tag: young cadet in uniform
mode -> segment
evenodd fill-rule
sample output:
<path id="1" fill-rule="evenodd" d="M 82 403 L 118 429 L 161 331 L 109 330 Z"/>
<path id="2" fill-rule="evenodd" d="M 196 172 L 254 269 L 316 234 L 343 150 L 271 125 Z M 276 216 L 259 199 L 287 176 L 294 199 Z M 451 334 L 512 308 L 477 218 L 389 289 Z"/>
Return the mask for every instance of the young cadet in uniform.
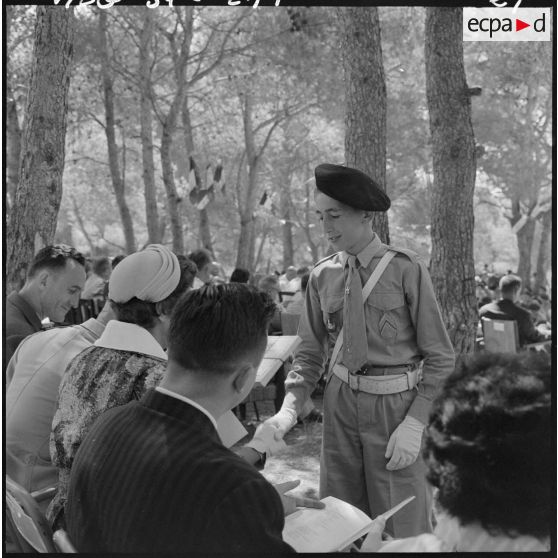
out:
<path id="1" fill-rule="evenodd" d="M 428 270 L 415 253 L 385 245 L 371 229 L 372 211 L 387 211 L 391 201 L 371 178 L 356 169 L 324 163 L 315 169 L 316 187 L 315 204 L 327 240 L 339 252 L 320 261 L 311 272 L 298 332 L 302 341 L 295 355 L 294 366 L 286 381 L 286 395 L 281 410 L 268 420 L 282 435 L 294 425 L 329 360 L 329 370 L 324 398 L 324 421 L 320 476 L 320 497 L 331 495 L 350 502 L 374 518 L 413 494 L 416 498 L 388 521 L 385 531 L 398 538 L 431 531 L 431 492 L 425 480 L 426 468 L 420 455 L 421 440 L 435 392 L 454 367 L 454 353 L 437 304 Z M 375 270 L 386 266 L 368 297 L 365 285 Z"/>

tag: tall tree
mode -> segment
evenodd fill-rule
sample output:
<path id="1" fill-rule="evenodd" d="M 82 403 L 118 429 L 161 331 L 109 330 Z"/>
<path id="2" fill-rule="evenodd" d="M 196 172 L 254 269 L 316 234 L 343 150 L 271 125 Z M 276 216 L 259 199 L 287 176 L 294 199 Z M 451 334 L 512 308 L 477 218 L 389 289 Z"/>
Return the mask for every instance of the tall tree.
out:
<path id="1" fill-rule="evenodd" d="M 62 192 L 62 178 L 64 167 L 66 124 L 73 44 L 74 11 L 53 6 L 37 6 L 36 11 L 35 36 L 33 51 L 33 61 L 22 137 L 19 179 L 15 195 L 15 201 L 9 220 L 7 244 L 7 291 L 19 288 L 24 280 L 27 266 L 37 250 L 53 241 Z"/>
<path id="2" fill-rule="evenodd" d="M 107 37 L 107 15 L 106 10 L 99 10 L 99 38 L 102 69 L 105 116 L 106 121 L 104 127 L 106 135 L 110 170 L 113 188 L 115 195 L 121 219 L 126 245 L 126 250 L 129 254 L 135 252 L 136 246 L 132 217 L 126 199 L 124 175 L 121 173 L 116 138 L 116 119 L 115 114 L 113 81 Z"/>
<path id="3" fill-rule="evenodd" d="M 139 53 L 140 109 L 140 116 L 143 174 L 145 204 L 146 208 L 146 223 L 148 235 L 148 243 L 160 243 L 162 239 L 162 231 L 159 221 L 155 175 L 155 169 L 153 149 L 152 100 L 151 73 L 152 64 L 150 48 L 154 27 L 154 13 L 152 9 L 143 8 L 143 24 L 140 32 Z"/>
<path id="4" fill-rule="evenodd" d="M 373 177 L 385 191 L 386 185 L 386 89 L 382 56 L 380 25 L 377 7 L 343 8 L 337 10 L 341 24 L 341 47 L 343 52 L 344 68 L 346 84 L 346 116 L 345 157 L 347 165 L 357 168 Z M 384 243 L 390 243 L 387 213 L 374 213 L 371 225 Z"/>
<path id="5" fill-rule="evenodd" d="M 462 12 L 460 8 L 431 7 L 426 9 L 425 44 L 426 86 L 433 154 L 433 174 L 431 220 L 432 251 L 430 269 L 435 290 L 454 348 L 458 354 L 474 351 L 478 317 L 475 294 L 473 247 L 473 231 L 474 225 L 473 202 L 476 167 L 475 143 L 471 117 L 471 94 L 466 81 L 463 57 L 462 28 Z"/>

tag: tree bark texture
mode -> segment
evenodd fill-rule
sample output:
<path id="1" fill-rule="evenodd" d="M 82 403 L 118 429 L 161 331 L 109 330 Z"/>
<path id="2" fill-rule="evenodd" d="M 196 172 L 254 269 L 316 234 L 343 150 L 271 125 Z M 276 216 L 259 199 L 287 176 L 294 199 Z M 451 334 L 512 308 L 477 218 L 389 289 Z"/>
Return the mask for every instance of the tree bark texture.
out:
<path id="1" fill-rule="evenodd" d="M 151 93 L 151 58 L 150 51 L 154 25 L 152 9 L 144 8 L 143 13 L 143 25 L 140 33 L 139 56 L 140 102 L 140 119 L 143 172 L 144 192 L 148 238 L 148 243 L 160 243 L 162 239 L 158 213 L 153 148 L 152 112 Z"/>
<path id="2" fill-rule="evenodd" d="M 294 265 L 294 254 L 293 231 L 293 225 L 291 219 L 290 198 L 290 193 L 287 186 L 283 185 L 280 192 L 281 212 L 281 217 L 284 222 L 281 226 L 282 227 L 283 253 L 283 268 L 285 269 L 290 266 Z"/>
<path id="3" fill-rule="evenodd" d="M 108 157 L 112 184 L 122 224 L 127 253 L 130 254 L 136 251 L 136 245 L 132 217 L 126 200 L 124 180 L 120 170 L 115 130 L 116 126 L 113 82 L 107 38 L 107 15 L 105 10 L 99 10 L 99 28 L 100 50 L 102 68 L 103 88 L 105 112 L 105 133 L 107 140 Z"/>
<path id="4" fill-rule="evenodd" d="M 191 160 L 197 160 L 197 153 L 195 147 L 192 130 L 190 111 L 188 100 L 188 96 L 186 94 L 182 107 L 182 121 L 184 133 L 184 138 L 187 158 Z M 209 213 L 205 207 L 199 211 L 199 237 L 202 247 L 214 254 L 211 235 L 211 227 L 209 217 Z M 194 172 L 196 184 L 196 188 L 200 191 L 205 187 L 202 181 L 201 174 L 197 165 L 194 165 Z M 205 188 L 210 187 L 206 183 Z"/>
<path id="5" fill-rule="evenodd" d="M 253 267 L 255 251 L 255 215 L 257 176 L 259 166 L 260 158 L 256 148 L 252 119 L 253 103 L 251 92 L 248 89 L 243 95 L 242 101 L 243 109 L 243 122 L 246 156 L 248 167 L 247 185 L 245 190 L 244 200 L 239 200 L 240 206 L 240 231 L 236 263 L 236 267 L 248 269 L 253 273 Z"/>
<path id="6" fill-rule="evenodd" d="M 64 166 L 66 123 L 73 48 L 74 14 L 73 8 L 68 9 L 52 6 L 37 6 L 32 67 L 23 128 L 17 188 L 8 226 L 7 237 L 6 284 L 7 292 L 20 288 L 24 281 L 27 267 L 37 250 L 53 242 L 62 193 L 62 181 Z"/>
<path id="7" fill-rule="evenodd" d="M 426 83 L 433 156 L 433 174 L 431 220 L 432 251 L 430 269 L 435 290 L 447 328 L 457 355 L 474 351 L 478 316 L 475 291 L 473 248 L 473 235 L 474 223 L 473 202 L 476 168 L 474 132 L 472 128 L 470 98 L 464 69 L 462 37 L 462 10 L 457 8 L 427 7 L 426 12 L 425 45 Z"/>
<path id="8" fill-rule="evenodd" d="M 180 200 L 176 190 L 176 185 L 172 165 L 171 152 L 177 125 L 177 119 L 182 108 L 187 90 L 187 78 L 186 74 L 188 61 L 193 34 L 193 7 L 177 8 L 183 10 L 184 21 L 182 41 L 179 52 L 175 47 L 173 34 L 168 37 L 174 52 L 173 59 L 176 84 L 176 89 L 168 111 L 163 121 L 161 147 L 161 161 L 163 178 L 167 199 L 167 205 L 174 252 L 178 254 L 184 254 L 183 224 L 179 205 Z"/>
<path id="9" fill-rule="evenodd" d="M 15 198 L 15 194 L 18 182 L 19 172 L 19 166 L 21 150 L 21 137 L 22 133 L 19 123 L 17 108 L 17 104 L 10 87 L 7 86 L 6 91 L 7 95 L 6 102 L 6 174 L 8 201 L 9 203 L 8 208 L 13 205 Z"/>
<path id="10" fill-rule="evenodd" d="M 343 53 L 347 105 L 345 119 L 346 130 L 345 141 L 345 157 L 347 165 L 358 169 L 368 174 L 385 190 L 386 186 L 386 92 L 382 55 L 380 27 L 377 7 L 343 7 L 337 9 L 341 30 L 341 46 Z M 383 242 L 389 243 L 389 230 L 387 212 L 373 213 L 372 226 Z"/>

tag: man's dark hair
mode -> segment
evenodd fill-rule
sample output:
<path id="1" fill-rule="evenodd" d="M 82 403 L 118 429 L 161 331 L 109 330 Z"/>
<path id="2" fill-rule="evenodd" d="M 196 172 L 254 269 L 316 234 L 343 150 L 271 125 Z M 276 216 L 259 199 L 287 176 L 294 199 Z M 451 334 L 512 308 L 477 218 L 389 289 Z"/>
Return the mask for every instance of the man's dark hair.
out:
<path id="1" fill-rule="evenodd" d="M 85 257 L 73 247 L 63 244 L 47 246 L 38 251 L 32 261 L 27 273 L 27 278 L 32 278 L 36 275 L 38 271 L 43 269 L 58 270 L 64 269 L 69 259 L 73 259 L 80 265 L 85 267 Z"/>
<path id="2" fill-rule="evenodd" d="M 92 270 L 96 275 L 101 276 L 105 274 L 111 269 L 111 265 L 110 261 L 108 257 L 100 257 L 94 259 L 92 265 Z"/>
<path id="3" fill-rule="evenodd" d="M 113 270 L 126 256 L 122 254 L 119 254 L 113 258 L 111 264 Z"/>
<path id="4" fill-rule="evenodd" d="M 189 371 L 227 374 L 231 372 L 265 342 L 268 326 L 276 307 L 268 295 L 251 286 L 238 283 L 211 285 L 189 292 L 180 299 L 172 314 L 168 342 L 168 358 Z"/>
<path id="5" fill-rule="evenodd" d="M 510 536 L 527 535 L 544 538 L 550 534 L 553 511 L 553 469 L 555 454 L 553 447 L 553 425 L 551 405 L 552 388 L 550 362 L 547 355 L 536 353 L 513 355 L 488 353 L 462 359 L 455 372 L 449 376 L 434 404 L 425 438 L 424 456 L 429 468 L 427 478 L 439 490 L 438 499 L 442 507 L 463 525 L 478 522 L 490 533 Z"/>
<path id="6" fill-rule="evenodd" d="M 196 264 L 198 271 L 202 270 L 205 266 L 212 262 L 212 258 L 211 253 L 205 249 L 199 249 L 190 253 L 188 257 Z"/>
<path id="7" fill-rule="evenodd" d="M 119 321 L 136 324 L 141 327 L 149 329 L 155 326 L 155 320 L 159 315 L 156 307 L 156 303 L 143 301 L 135 297 L 124 303 L 118 303 L 111 301 L 114 310 Z M 177 258 L 179 262 L 181 273 L 178 285 L 170 295 L 159 303 L 164 314 L 170 314 L 181 295 L 191 288 L 197 271 L 195 264 L 188 258 L 182 255 L 178 255 Z"/>
<path id="8" fill-rule="evenodd" d="M 522 286 L 522 282 L 521 278 L 515 275 L 505 275 L 500 279 L 499 286 L 500 292 L 503 294 L 510 294 Z"/>
<path id="9" fill-rule="evenodd" d="M 230 283 L 248 283 L 250 276 L 250 272 L 246 269 L 240 268 L 236 268 L 232 273 L 230 279 Z"/>

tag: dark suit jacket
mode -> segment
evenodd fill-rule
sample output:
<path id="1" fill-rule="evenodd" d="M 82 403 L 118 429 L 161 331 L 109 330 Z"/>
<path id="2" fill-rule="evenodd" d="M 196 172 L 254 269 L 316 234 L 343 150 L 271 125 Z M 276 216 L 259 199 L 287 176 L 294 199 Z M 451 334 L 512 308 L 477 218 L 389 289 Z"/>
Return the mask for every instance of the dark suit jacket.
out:
<path id="1" fill-rule="evenodd" d="M 79 552 L 185 553 L 190 552 L 292 552 L 291 547 L 282 541 L 284 514 L 280 498 L 275 490 L 253 467 L 224 447 L 208 417 L 200 411 L 184 402 L 150 389 L 142 399 L 107 411 L 97 420 L 77 452 L 72 471 L 66 509 L 66 519 L 69 535 Z"/>
<path id="2" fill-rule="evenodd" d="M 15 292 L 13 292 L 6 298 L 5 311 L 5 346 L 4 363 L 7 365 L 16 348 L 24 338 L 42 329 L 41 321 L 34 310 L 25 299 Z"/>
<path id="3" fill-rule="evenodd" d="M 500 300 L 490 303 L 480 308 L 479 312 L 479 316 L 491 319 L 502 320 L 515 320 L 518 326 L 519 344 L 523 345 L 527 343 L 532 343 L 545 340 L 546 338 L 544 335 L 537 331 L 530 313 L 526 310 L 516 305 L 513 301 L 506 299 L 500 299 Z"/>

